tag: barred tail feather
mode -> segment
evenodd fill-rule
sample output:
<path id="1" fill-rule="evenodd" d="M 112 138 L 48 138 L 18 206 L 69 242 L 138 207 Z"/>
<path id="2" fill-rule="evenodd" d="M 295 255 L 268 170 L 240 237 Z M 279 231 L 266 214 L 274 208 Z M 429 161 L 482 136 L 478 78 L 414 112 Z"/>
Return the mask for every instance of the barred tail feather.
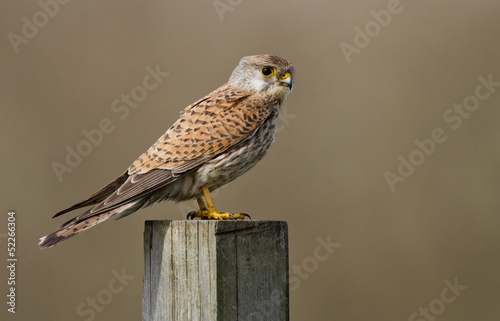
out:
<path id="1" fill-rule="evenodd" d="M 111 212 L 107 212 L 89 218 L 83 221 L 79 221 L 69 224 L 55 232 L 41 238 L 39 245 L 43 248 L 49 248 L 61 242 L 74 236 L 79 233 L 100 223 L 106 220 L 115 214 Z"/>
<path id="2" fill-rule="evenodd" d="M 57 231 L 40 238 L 39 246 L 43 248 L 49 248 L 55 245 L 76 235 L 77 234 L 105 221 L 115 215 L 118 214 L 130 213 L 135 211 L 143 205 L 135 206 L 137 202 L 131 202 L 109 211 L 94 215 L 81 220 L 78 219 L 78 217 L 62 225 Z"/>

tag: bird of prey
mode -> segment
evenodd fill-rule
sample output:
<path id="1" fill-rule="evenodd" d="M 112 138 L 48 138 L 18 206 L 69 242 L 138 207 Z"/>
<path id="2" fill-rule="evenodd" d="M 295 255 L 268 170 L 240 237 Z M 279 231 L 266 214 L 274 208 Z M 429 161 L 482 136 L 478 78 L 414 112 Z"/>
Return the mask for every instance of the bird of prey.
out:
<path id="1" fill-rule="evenodd" d="M 294 73 L 294 67 L 285 59 L 272 55 L 256 55 L 242 58 L 230 77 L 228 82 L 201 99 L 185 108 L 180 117 L 166 132 L 121 175 L 85 200 L 57 213 L 55 217 L 82 207 L 91 206 L 88 210 L 63 224 L 57 231 L 41 238 L 39 245 L 43 248 L 51 247 L 112 217 L 121 218 L 153 203 L 167 200 L 182 201 L 197 198 L 200 210 L 189 213 L 187 218 L 214 219 L 245 219 L 246 214 L 221 213 L 216 210 L 210 196 L 210 192 L 230 182 L 250 169 L 263 157 L 274 140 L 275 128 L 280 107 L 292 89 Z"/>

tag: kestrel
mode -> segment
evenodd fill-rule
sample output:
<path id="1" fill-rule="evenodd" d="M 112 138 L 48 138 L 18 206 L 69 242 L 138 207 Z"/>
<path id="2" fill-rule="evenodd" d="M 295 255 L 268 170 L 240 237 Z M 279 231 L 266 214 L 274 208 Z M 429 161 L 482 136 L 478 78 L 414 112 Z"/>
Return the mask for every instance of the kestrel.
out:
<path id="1" fill-rule="evenodd" d="M 215 219 L 245 219 L 246 214 L 221 213 L 216 210 L 209 193 L 232 181 L 253 167 L 267 152 L 274 139 L 276 125 L 280 107 L 292 89 L 294 68 L 286 59 L 271 55 L 256 55 L 242 58 L 230 77 L 228 82 L 203 98 L 185 108 L 180 117 L 167 131 L 120 176 L 83 201 L 57 213 L 55 217 L 76 209 L 92 205 L 90 209 L 63 224 L 57 231 L 41 238 L 39 245 L 45 248 L 51 247 L 114 216 L 119 219 L 156 202 L 171 200 L 176 202 L 196 198 L 201 210 L 188 213 L 188 218 Z"/>

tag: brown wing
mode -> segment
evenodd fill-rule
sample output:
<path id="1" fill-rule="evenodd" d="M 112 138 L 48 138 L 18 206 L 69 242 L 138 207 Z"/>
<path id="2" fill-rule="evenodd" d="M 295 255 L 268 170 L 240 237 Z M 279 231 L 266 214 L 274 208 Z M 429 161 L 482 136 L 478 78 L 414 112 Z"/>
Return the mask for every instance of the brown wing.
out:
<path id="1" fill-rule="evenodd" d="M 130 176 L 119 188 L 104 200 L 92 208 L 78 216 L 66 222 L 60 226 L 60 228 L 83 221 L 87 219 L 116 209 L 126 204 L 137 201 L 141 204 L 140 208 L 144 204 L 146 200 L 140 200 L 142 196 L 164 186 L 172 181 L 172 175 L 169 171 L 161 170 L 153 170 L 147 173 Z"/>
<path id="2" fill-rule="evenodd" d="M 225 151 L 251 135 L 269 115 L 273 108 L 274 100 L 260 96 L 253 95 L 247 91 L 233 89 L 228 85 L 224 85 L 204 98 L 187 107 L 182 115 L 156 143 L 136 160 L 128 169 L 128 176 L 121 186 L 93 208 L 72 220 L 65 223 L 63 227 L 70 223 L 81 221 L 93 216 L 115 209 L 125 204 L 139 199 L 143 196 L 165 186 L 178 178 L 184 173 Z"/>
<path id="3" fill-rule="evenodd" d="M 74 205 L 55 214 L 53 217 L 54 218 L 66 213 L 74 210 L 80 208 L 96 204 L 100 202 L 106 198 L 119 188 L 127 179 L 129 176 L 127 172 L 126 172 L 105 186 L 89 197 L 85 200 L 78 203 Z"/>
<path id="4" fill-rule="evenodd" d="M 145 173 L 155 168 L 169 170 L 175 176 L 192 169 L 238 143 L 252 134 L 270 114 L 273 108 L 274 99 L 260 95 L 254 95 L 247 91 L 234 89 L 230 85 L 226 84 L 192 105 L 187 107 L 182 115 L 154 145 L 137 159 L 128 169 L 129 175 Z"/>

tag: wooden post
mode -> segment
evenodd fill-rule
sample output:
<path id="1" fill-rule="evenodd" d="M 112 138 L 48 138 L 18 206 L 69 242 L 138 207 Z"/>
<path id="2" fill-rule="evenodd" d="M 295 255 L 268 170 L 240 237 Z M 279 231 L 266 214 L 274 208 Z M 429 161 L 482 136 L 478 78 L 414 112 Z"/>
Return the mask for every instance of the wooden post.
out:
<path id="1" fill-rule="evenodd" d="M 287 223 L 283 221 L 203 221 L 166 220 L 162 221 L 146 221 L 144 237 L 145 241 L 145 257 L 143 287 L 143 321 L 217 321 L 252 321 L 262 320 L 285 321 L 289 320 L 288 251 Z"/>

